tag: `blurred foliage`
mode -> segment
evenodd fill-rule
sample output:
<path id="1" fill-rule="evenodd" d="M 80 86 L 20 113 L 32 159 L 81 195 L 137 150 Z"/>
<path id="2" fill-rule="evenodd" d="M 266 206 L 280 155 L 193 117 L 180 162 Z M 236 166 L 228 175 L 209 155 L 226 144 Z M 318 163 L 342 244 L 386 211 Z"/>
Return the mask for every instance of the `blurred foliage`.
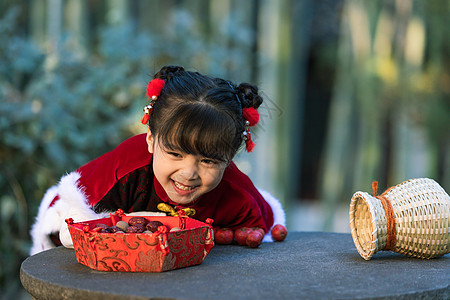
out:
<path id="1" fill-rule="evenodd" d="M 131 23 L 104 28 L 99 31 L 95 48 L 87 55 L 77 47 L 69 32 L 57 46 L 57 51 L 49 51 L 32 43 L 29 39 L 20 35 L 18 21 L 19 9 L 10 9 L 0 19 L 0 95 L 0 220 L 3 225 L 0 229 L 0 294 L 8 298 L 20 285 L 18 278 L 20 264 L 28 255 L 30 245 L 29 230 L 37 213 L 38 205 L 47 188 L 56 183 L 59 177 L 114 147 L 129 136 L 147 130 L 139 123 L 143 108 L 146 103 L 145 86 L 155 72 L 166 63 L 196 66 L 204 70 L 213 69 L 215 75 L 220 75 L 246 64 L 237 46 L 245 44 L 245 40 L 235 37 L 236 49 L 228 48 L 231 54 L 225 59 L 224 50 L 218 45 L 206 42 L 200 36 L 193 18 L 183 11 L 174 11 L 172 27 L 169 35 L 137 32 Z"/>

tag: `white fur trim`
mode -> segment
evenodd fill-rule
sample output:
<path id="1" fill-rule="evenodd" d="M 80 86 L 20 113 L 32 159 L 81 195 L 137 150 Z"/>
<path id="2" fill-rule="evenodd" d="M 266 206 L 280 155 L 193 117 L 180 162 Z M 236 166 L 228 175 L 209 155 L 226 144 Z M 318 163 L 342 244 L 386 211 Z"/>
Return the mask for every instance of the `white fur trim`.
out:
<path id="1" fill-rule="evenodd" d="M 57 194 L 57 186 L 52 186 L 54 187 L 49 188 L 43 198 L 39 207 L 39 211 L 31 230 L 32 246 L 30 250 L 30 256 L 50 248 L 54 247 L 53 243 L 48 236 L 49 233 L 57 231 L 59 229 L 60 225 L 57 224 L 56 212 L 54 208 L 49 208 L 49 206 L 52 201 Z"/>
<path id="2" fill-rule="evenodd" d="M 64 219 L 71 218 L 76 222 L 84 221 L 107 217 L 109 216 L 109 212 L 100 213 L 100 214 L 95 213 L 89 205 L 86 197 L 81 187 L 78 186 L 78 180 L 81 175 L 75 171 L 62 177 L 60 183 L 56 186 L 49 189 L 45 195 L 41 203 L 36 221 L 32 228 L 31 232 L 33 243 L 30 253 L 32 255 L 37 253 L 55 247 L 47 235 L 59 231 L 62 244 L 66 247 L 73 247 L 72 241 L 66 224 Z M 56 195 L 59 195 L 59 198 L 52 207 L 48 207 Z"/>
<path id="3" fill-rule="evenodd" d="M 96 214 L 92 209 L 88 203 L 88 200 L 83 191 L 82 187 L 78 187 L 78 179 L 80 178 L 80 174 L 76 172 L 72 172 L 62 178 L 58 187 L 58 192 L 60 199 L 56 202 L 55 206 L 60 205 L 62 210 L 63 206 L 65 210 L 65 216 L 72 218 L 76 222 L 92 220 L 100 218 L 108 217 L 111 212 L 107 212 Z"/>
<path id="4" fill-rule="evenodd" d="M 271 207 L 273 212 L 274 222 L 272 227 L 278 224 L 280 224 L 284 226 L 286 226 L 286 218 L 284 210 L 283 210 L 281 202 L 268 192 L 264 190 L 260 189 L 257 189 L 266 201 Z M 263 240 L 263 242 L 273 242 L 273 240 L 269 229 L 269 231 L 265 236 Z"/>

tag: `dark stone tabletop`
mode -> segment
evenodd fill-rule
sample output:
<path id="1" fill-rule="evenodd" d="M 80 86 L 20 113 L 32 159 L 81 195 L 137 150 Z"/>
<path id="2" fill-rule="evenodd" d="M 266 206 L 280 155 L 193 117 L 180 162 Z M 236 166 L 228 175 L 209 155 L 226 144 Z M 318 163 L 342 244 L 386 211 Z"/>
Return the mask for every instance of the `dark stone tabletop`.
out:
<path id="1" fill-rule="evenodd" d="M 427 260 L 410 258 L 391 252 L 379 252 L 369 261 L 364 261 L 357 251 L 350 234 L 311 232 L 290 232 L 284 242 L 266 243 L 255 249 L 234 245 L 216 245 L 201 265 L 193 266 L 161 273 L 128 273 L 95 271 L 77 262 L 73 249 L 57 248 L 43 252 L 28 258 L 22 263 L 20 274 L 22 283 L 33 299 L 209 299 L 408 299 L 412 298 L 429 299 L 450 299 L 450 253 L 443 257 Z"/>

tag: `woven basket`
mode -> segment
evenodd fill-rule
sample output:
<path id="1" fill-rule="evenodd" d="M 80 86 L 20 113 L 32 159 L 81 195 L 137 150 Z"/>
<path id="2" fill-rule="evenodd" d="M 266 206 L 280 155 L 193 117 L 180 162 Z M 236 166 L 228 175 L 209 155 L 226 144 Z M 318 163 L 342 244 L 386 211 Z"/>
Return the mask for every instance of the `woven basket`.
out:
<path id="1" fill-rule="evenodd" d="M 411 257 L 428 259 L 444 255 L 450 252 L 450 197 L 440 185 L 432 179 L 424 178 L 407 180 L 389 189 L 379 196 L 373 196 L 365 192 L 356 192 L 351 199 L 349 214 L 352 237 L 358 251 L 365 260 L 369 260 L 377 251 L 388 250 Z M 374 186 L 374 194 L 376 194 L 376 186 Z"/>

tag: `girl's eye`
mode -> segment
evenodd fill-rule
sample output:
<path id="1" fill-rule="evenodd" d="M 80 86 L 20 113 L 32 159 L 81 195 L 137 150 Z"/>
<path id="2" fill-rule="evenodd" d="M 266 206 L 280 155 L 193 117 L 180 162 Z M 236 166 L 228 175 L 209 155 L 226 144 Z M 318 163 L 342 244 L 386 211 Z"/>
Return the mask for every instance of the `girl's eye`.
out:
<path id="1" fill-rule="evenodd" d="M 169 155 L 177 158 L 181 158 L 183 156 L 181 154 L 174 152 L 167 152 Z"/>
<path id="2" fill-rule="evenodd" d="M 202 159 L 201 162 L 208 165 L 215 165 L 219 163 L 214 160 L 208 159 Z"/>

